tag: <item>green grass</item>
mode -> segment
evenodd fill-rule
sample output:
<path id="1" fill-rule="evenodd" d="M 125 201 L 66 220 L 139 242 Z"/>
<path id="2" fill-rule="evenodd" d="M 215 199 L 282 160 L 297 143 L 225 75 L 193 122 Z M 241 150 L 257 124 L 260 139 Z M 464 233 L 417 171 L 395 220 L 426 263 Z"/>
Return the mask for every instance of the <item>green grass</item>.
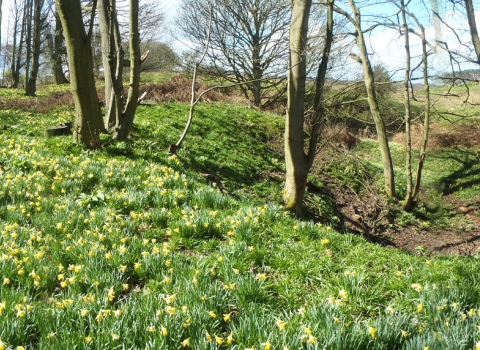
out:
<path id="1" fill-rule="evenodd" d="M 115 144 L 105 138 L 105 148 L 94 152 L 73 145 L 69 137 L 45 138 L 43 130 L 64 120 L 61 111 L 44 114 L 1 111 L 0 159 L 0 338 L 4 348 L 51 349 L 177 349 L 181 348 L 204 349 L 425 349 L 472 349 L 480 338 L 479 265 L 476 257 L 441 257 L 429 259 L 374 245 L 359 237 L 334 231 L 330 226 L 298 221 L 285 212 L 280 203 L 282 184 L 268 174 L 283 170 L 281 156 L 269 147 L 267 141 L 282 135 L 283 119 L 234 104 L 200 105 L 191 130 L 178 156 L 171 156 L 165 151 L 181 134 L 188 109 L 184 104 L 170 103 L 139 109 L 132 143 Z M 229 192 L 223 193 L 203 177 L 202 172 L 218 175 Z"/>

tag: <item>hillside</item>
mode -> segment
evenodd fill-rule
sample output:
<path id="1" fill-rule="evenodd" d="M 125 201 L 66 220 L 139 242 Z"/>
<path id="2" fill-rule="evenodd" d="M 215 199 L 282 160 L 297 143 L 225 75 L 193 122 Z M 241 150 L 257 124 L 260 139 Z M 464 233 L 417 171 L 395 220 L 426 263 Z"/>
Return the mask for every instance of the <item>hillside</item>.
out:
<path id="1" fill-rule="evenodd" d="M 284 118 L 233 103 L 221 102 L 200 104 L 192 129 L 177 157 L 167 154 L 167 147 L 181 135 L 189 106 L 174 101 L 139 107 L 132 143 L 112 143 L 105 134 L 103 150 L 91 152 L 73 144 L 69 136 L 45 137 L 45 129 L 71 120 L 72 107 L 51 102 L 62 98 L 63 91 L 44 90 L 37 100 L 27 100 L 14 92 L 1 90 L 5 108 L 0 111 L 0 278 L 0 343 L 4 348 L 51 349 L 180 349 L 432 349 L 471 349 L 479 346 L 480 303 L 477 256 L 441 256 L 417 255 L 369 242 L 361 236 L 336 231 L 338 217 L 332 198 L 322 194 L 329 185 L 317 174 L 310 179 L 320 193 L 309 198 L 318 204 L 305 221 L 296 220 L 281 208 L 283 167 L 280 149 Z M 373 140 L 363 140 L 355 151 L 368 162 L 348 173 L 342 165 L 354 155 L 333 153 L 336 166 L 323 169 L 339 186 L 348 185 L 361 174 L 375 174 L 378 162 Z M 400 145 L 395 156 L 402 157 Z"/>

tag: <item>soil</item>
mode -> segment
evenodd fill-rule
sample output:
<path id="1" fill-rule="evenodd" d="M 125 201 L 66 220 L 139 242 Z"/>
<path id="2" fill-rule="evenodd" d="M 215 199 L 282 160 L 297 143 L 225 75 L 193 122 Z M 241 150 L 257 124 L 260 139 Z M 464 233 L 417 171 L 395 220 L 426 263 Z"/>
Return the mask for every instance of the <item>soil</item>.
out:
<path id="1" fill-rule="evenodd" d="M 337 229 L 360 235 L 373 242 L 386 246 L 411 252 L 413 254 L 426 256 L 451 254 L 472 256 L 480 253 L 480 200 L 475 203 L 466 204 L 465 200 L 457 198 L 454 194 L 444 198 L 445 205 L 452 208 L 449 213 L 451 220 L 457 224 L 444 228 L 435 225 L 431 226 L 422 222 L 403 225 L 399 224 L 392 209 L 392 204 L 387 204 L 380 194 L 367 191 L 359 197 L 347 188 L 343 188 L 335 185 L 335 180 L 330 179 L 330 183 L 326 182 L 327 187 L 337 206 L 337 215 L 340 220 Z M 395 214 L 401 211 L 398 207 Z M 328 179 L 324 176 L 323 181 Z"/>

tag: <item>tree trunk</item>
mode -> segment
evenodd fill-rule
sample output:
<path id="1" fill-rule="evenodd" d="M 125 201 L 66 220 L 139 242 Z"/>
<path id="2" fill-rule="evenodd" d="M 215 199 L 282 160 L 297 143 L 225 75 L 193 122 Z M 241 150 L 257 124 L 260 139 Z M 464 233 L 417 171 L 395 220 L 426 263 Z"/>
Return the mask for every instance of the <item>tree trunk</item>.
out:
<path id="1" fill-rule="evenodd" d="M 413 192 L 413 197 L 415 201 L 418 196 L 421 183 L 421 178 L 422 172 L 426 157 L 426 151 L 428 140 L 429 135 L 430 119 L 430 110 L 431 102 L 429 84 L 428 65 L 428 61 L 427 42 L 425 34 L 425 28 L 422 26 L 420 26 L 422 45 L 423 73 L 425 97 L 424 114 L 423 135 L 418 164 L 415 184 Z"/>
<path id="2" fill-rule="evenodd" d="M 474 7 L 473 6 L 472 0 L 464 0 L 469 27 L 473 45 L 477 58 L 477 63 L 479 63 L 480 65 L 480 40 L 476 24 Z"/>
<path id="3" fill-rule="evenodd" d="M 100 0 L 98 3 L 98 9 L 100 26 L 102 58 L 105 82 L 105 98 L 106 112 L 104 120 L 104 125 L 106 129 L 114 125 L 116 121 L 122 113 L 122 97 L 123 89 L 122 82 L 123 62 L 124 54 L 120 39 L 119 28 L 117 20 L 116 7 L 116 0 Z"/>
<path id="4" fill-rule="evenodd" d="M 27 12 L 25 4 L 23 11 L 21 28 L 19 41 L 16 52 L 15 57 L 16 55 L 16 60 L 12 60 L 12 81 L 13 79 L 12 86 L 14 88 L 18 88 L 20 83 L 20 71 L 23 66 L 22 61 L 22 56 L 23 48 L 25 45 L 24 38 L 26 30 L 27 16 Z M 19 11 L 17 7 L 17 17 L 15 23 L 16 27 L 19 19 L 18 11 Z"/>
<path id="5" fill-rule="evenodd" d="M 0 0 L 0 28 L 2 28 L 2 13 L 3 15 L 2 10 L 3 0 Z M 1 46 L 1 29 L 0 32 L 0 51 L 2 47 Z"/>
<path id="6" fill-rule="evenodd" d="M 26 49 L 25 72 L 25 85 L 26 91 L 27 89 L 28 83 L 30 75 L 30 69 L 32 53 L 32 24 L 33 0 L 26 0 L 27 6 L 25 10 L 27 12 L 26 19 L 27 19 L 26 24 L 26 41 L 25 45 Z M 28 96 L 28 92 L 27 90 L 27 94 Z"/>
<path id="7" fill-rule="evenodd" d="M 252 75 L 253 80 L 252 84 L 253 96 L 253 101 L 255 106 L 260 107 L 262 104 L 262 82 L 261 80 L 263 76 L 263 71 L 261 65 L 261 55 L 260 50 L 259 35 L 256 35 L 253 40 L 252 57 Z"/>
<path id="8" fill-rule="evenodd" d="M 402 23 L 403 21 L 403 28 L 405 40 L 405 49 L 406 59 L 404 83 L 404 95 L 405 117 L 405 131 L 407 151 L 406 154 L 406 175 L 407 181 L 405 198 L 403 202 L 403 208 L 408 211 L 413 205 L 413 185 L 412 162 L 412 151 L 411 128 L 411 109 L 409 85 L 410 85 L 411 61 L 410 46 L 409 29 L 406 17 L 404 0 L 400 0 Z"/>
<path id="9" fill-rule="evenodd" d="M 95 83 L 93 71 L 93 58 L 91 44 L 91 35 L 86 35 L 82 14 L 80 0 L 56 0 L 57 9 L 61 20 L 65 35 L 69 64 L 71 85 L 75 103 L 76 117 L 73 130 L 73 138 L 75 143 L 83 144 L 88 148 L 98 148 L 100 145 L 100 133 L 103 128 L 102 120 Z"/>
<path id="10" fill-rule="evenodd" d="M 395 197 L 395 185 L 393 164 L 384 123 L 378 104 L 375 88 L 374 76 L 367 50 L 363 32 L 361 28 L 361 17 L 359 8 L 356 5 L 354 0 L 349 0 L 350 5 L 354 13 L 355 19 L 354 24 L 356 32 L 356 38 L 363 67 L 365 84 L 367 93 L 367 98 L 376 127 L 380 151 L 381 153 L 384 171 L 385 189 L 387 196 Z"/>
<path id="11" fill-rule="evenodd" d="M 322 121 L 325 117 L 325 110 L 323 102 L 324 98 L 324 92 L 329 59 L 331 48 L 333 41 L 333 28 L 334 24 L 333 13 L 333 9 L 335 0 L 327 0 L 327 23 L 325 43 L 320 64 L 319 65 L 317 73 L 314 102 L 314 111 L 311 129 L 311 137 L 309 147 L 309 168 L 313 162 L 316 151 Z"/>
<path id="12" fill-rule="evenodd" d="M 64 84 L 69 83 L 65 75 L 63 68 L 64 62 L 63 63 L 64 44 L 63 31 L 60 19 L 57 10 L 55 13 L 55 33 L 51 47 L 51 59 L 52 71 L 56 85 Z"/>
<path id="13" fill-rule="evenodd" d="M 288 210 L 295 212 L 298 216 L 302 216 L 302 209 L 305 190 L 309 168 L 308 163 L 308 158 L 304 151 L 304 107 L 306 75 L 306 51 L 308 24 L 309 17 L 312 0 L 295 0 L 293 6 L 290 29 L 290 68 L 288 73 L 287 108 L 285 135 L 285 147 L 286 177 L 284 193 L 284 199 Z"/>
<path id="14" fill-rule="evenodd" d="M 130 0 L 130 37 L 129 41 L 130 63 L 130 80 L 125 111 L 118 117 L 113 134 L 115 140 L 123 141 L 128 139 L 132 128 L 137 107 L 139 94 L 140 71 L 141 67 L 140 41 L 139 34 L 138 19 L 139 5 L 138 0 Z"/>
<path id="15" fill-rule="evenodd" d="M 31 96 L 36 96 L 37 77 L 40 64 L 39 60 L 41 51 L 40 52 L 41 42 L 41 30 L 43 25 L 42 12 L 42 8 L 45 0 L 35 0 L 34 13 L 34 24 L 33 41 L 32 56 L 33 58 L 32 63 L 32 67 L 29 79 L 26 86 L 26 95 Z"/>

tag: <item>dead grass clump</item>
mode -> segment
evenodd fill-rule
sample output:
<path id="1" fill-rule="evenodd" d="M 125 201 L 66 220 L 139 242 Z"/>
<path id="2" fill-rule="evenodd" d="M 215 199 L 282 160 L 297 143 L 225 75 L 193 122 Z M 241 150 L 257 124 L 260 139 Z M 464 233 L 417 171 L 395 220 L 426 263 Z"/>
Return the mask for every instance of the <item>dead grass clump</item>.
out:
<path id="1" fill-rule="evenodd" d="M 322 138 L 337 146 L 342 147 L 347 150 L 353 149 L 359 142 L 359 138 L 349 131 L 345 125 L 337 124 L 333 124 L 324 128 L 322 134 Z"/>
<path id="2" fill-rule="evenodd" d="M 191 98 L 191 80 L 187 80 L 181 74 L 177 74 L 171 78 L 171 80 L 161 84 L 148 84 L 141 87 L 140 95 L 147 91 L 147 95 L 146 100 L 156 103 L 161 102 L 169 102 L 173 101 L 180 102 L 189 103 Z M 212 102 L 225 100 L 225 95 L 219 91 L 211 90 L 202 97 L 206 101 L 210 101 Z M 195 87 L 197 94 L 201 93 L 209 88 L 203 81 L 198 80 Z"/>
<path id="3" fill-rule="evenodd" d="M 429 136 L 428 145 L 429 149 L 461 147 L 466 148 L 471 148 L 480 147 L 480 139 L 479 137 L 480 129 L 476 124 L 461 125 L 457 125 L 448 129 L 436 123 L 431 125 Z M 412 126 L 412 147 L 415 149 L 419 149 L 421 145 L 423 137 L 423 126 L 418 123 L 413 125 Z M 392 141 L 406 145 L 405 132 L 395 134 L 392 138 Z"/>
<path id="4" fill-rule="evenodd" d="M 18 110 L 33 111 L 37 112 L 44 113 L 51 111 L 55 109 L 59 106 L 74 106 L 73 96 L 72 96 L 71 92 L 59 92 L 46 96 L 34 97 L 30 97 L 10 98 L 0 103 L 0 108 L 5 109 L 13 109 Z"/>

